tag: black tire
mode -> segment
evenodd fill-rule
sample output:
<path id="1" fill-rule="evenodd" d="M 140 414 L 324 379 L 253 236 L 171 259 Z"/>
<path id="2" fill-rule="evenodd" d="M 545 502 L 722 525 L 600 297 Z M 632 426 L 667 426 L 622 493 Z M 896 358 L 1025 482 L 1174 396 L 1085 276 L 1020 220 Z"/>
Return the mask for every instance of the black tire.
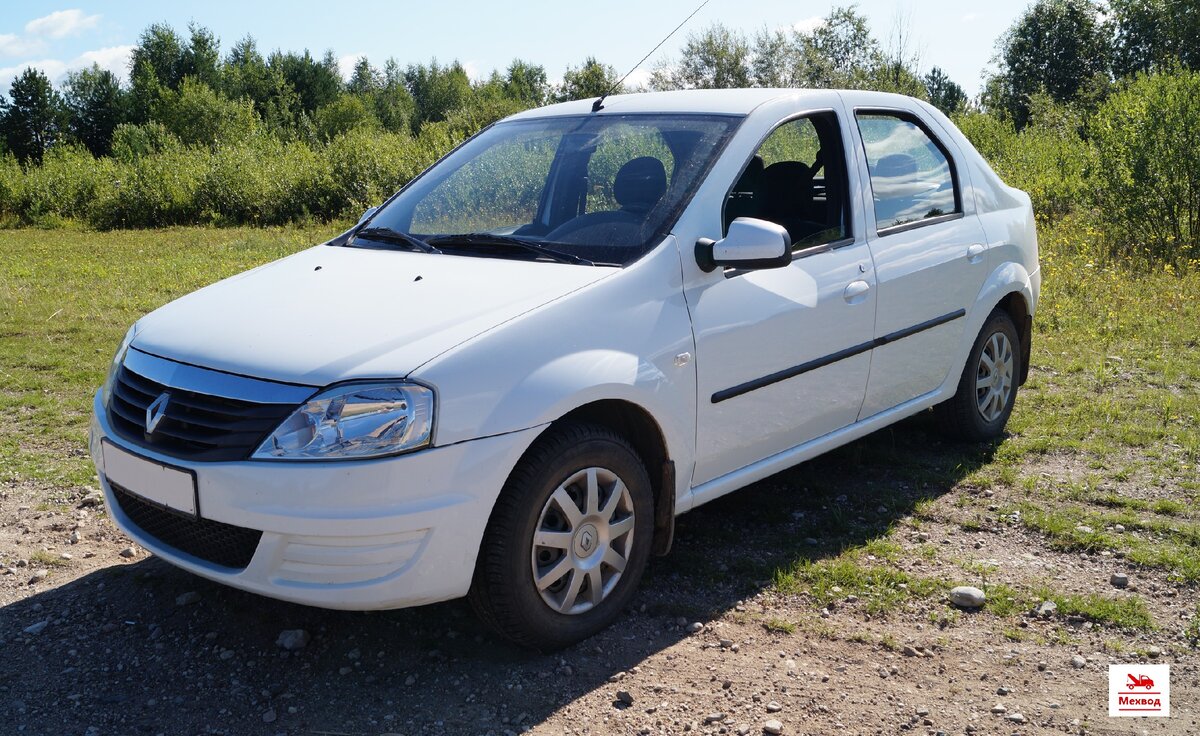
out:
<path id="1" fill-rule="evenodd" d="M 611 624 L 633 596 L 649 558 L 653 532 L 653 498 L 650 480 L 640 457 L 626 439 L 601 425 L 571 422 L 549 428 L 526 453 L 506 482 L 485 531 L 468 600 L 482 621 L 499 635 L 519 645 L 541 651 L 557 650 L 587 638 Z M 632 537 L 628 542 L 625 566 L 604 598 L 584 612 L 564 613 L 553 609 L 536 587 L 533 559 L 534 539 L 552 494 L 575 474 L 590 468 L 602 468 L 612 473 L 628 490 L 629 510 L 633 517 Z M 575 554 L 575 543 L 561 555 Z"/>
<path id="2" fill-rule="evenodd" d="M 1014 406 L 1022 367 L 1022 359 L 1019 336 L 1016 327 L 1008 313 L 1000 308 L 991 313 L 977 337 L 964 367 L 955 395 L 934 408 L 940 429 L 950 440 L 974 442 L 991 441 L 1001 436 Z M 989 342 L 995 335 L 1003 335 L 1011 349 L 1012 363 L 1011 372 L 1011 389 L 999 412 L 990 419 L 984 416 L 979 404 L 982 389 L 977 389 L 977 381 L 986 369 L 981 361 Z"/>

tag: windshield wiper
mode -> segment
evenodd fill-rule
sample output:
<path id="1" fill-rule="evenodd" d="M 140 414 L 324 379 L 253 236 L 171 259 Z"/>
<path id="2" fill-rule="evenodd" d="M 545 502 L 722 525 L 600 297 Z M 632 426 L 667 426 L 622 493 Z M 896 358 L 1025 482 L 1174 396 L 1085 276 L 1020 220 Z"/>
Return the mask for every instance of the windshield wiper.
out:
<path id="1" fill-rule="evenodd" d="M 549 248 L 539 243 L 515 237 L 488 233 L 463 233 L 430 238 L 428 242 L 442 247 L 459 245 L 468 246 L 509 246 L 523 249 L 560 262 L 581 265 L 596 266 L 595 262 L 578 256 Z"/>
<path id="2" fill-rule="evenodd" d="M 364 228 L 354 233 L 354 239 L 361 238 L 395 244 L 408 245 L 411 249 L 421 252 L 435 254 L 442 253 L 439 249 L 412 235 L 391 228 L 378 226 Z"/>

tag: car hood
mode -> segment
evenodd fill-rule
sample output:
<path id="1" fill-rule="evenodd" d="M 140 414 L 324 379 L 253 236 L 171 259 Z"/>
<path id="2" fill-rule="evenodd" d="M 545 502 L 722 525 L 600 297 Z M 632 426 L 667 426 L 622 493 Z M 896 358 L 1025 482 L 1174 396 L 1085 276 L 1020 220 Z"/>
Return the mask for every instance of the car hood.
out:
<path id="1" fill-rule="evenodd" d="M 318 246 L 214 284 L 176 300 L 141 319 L 133 347 L 160 357 L 218 370 L 265 379 L 320 386 L 348 379 L 402 377 L 441 353 L 503 323 L 615 272 L 614 268 L 329 246 Z"/>

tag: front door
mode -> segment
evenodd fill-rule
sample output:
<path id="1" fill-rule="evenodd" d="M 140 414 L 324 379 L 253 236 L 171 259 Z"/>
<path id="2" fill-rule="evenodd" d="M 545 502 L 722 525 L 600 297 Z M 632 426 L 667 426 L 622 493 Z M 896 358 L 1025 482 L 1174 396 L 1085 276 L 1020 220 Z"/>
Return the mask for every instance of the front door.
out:
<path id="1" fill-rule="evenodd" d="M 697 460 L 692 485 L 698 485 L 855 422 L 866 390 L 875 317 L 874 272 L 866 239 L 850 237 L 844 129 L 833 111 L 790 120 L 778 126 L 747 165 L 725 203 L 724 224 L 739 216 L 770 220 L 787 228 L 794 244 L 793 262 L 786 268 L 740 272 L 730 271 L 689 287 L 686 294 L 694 325 L 698 390 Z"/>

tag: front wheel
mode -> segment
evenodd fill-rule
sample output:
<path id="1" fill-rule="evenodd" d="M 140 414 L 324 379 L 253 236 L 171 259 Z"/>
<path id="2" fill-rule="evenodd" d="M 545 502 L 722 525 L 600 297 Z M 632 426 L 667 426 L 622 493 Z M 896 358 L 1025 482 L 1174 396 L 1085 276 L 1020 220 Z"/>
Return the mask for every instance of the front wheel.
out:
<path id="1" fill-rule="evenodd" d="M 983 441 L 995 439 L 1001 435 L 1014 406 L 1018 388 L 1017 377 L 1021 375 L 1021 363 L 1020 342 L 1016 327 L 1008 313 L 998 309 L 991 314 L 979 334 L 972 348 L 960 379 L 956 393 L 951 399 L 935 407 L 935 412 L 944 433 L 950 438 L 971 441 Z"/>
<path id="2" fill-rule="evenodd" d="M 551 428 L 523 458 L 504 487 L 485 533 L 469 598 L 481 619 L 499 634 L 521 645 L 540 650 L 557 649 L 585 639 L 609 625 L 632 597 L 649 557 L 653 527 L 653 501 L 649 477 L 639 456 L 624 438 L 606 428 L 590 424 L 574 423 Z"/>

